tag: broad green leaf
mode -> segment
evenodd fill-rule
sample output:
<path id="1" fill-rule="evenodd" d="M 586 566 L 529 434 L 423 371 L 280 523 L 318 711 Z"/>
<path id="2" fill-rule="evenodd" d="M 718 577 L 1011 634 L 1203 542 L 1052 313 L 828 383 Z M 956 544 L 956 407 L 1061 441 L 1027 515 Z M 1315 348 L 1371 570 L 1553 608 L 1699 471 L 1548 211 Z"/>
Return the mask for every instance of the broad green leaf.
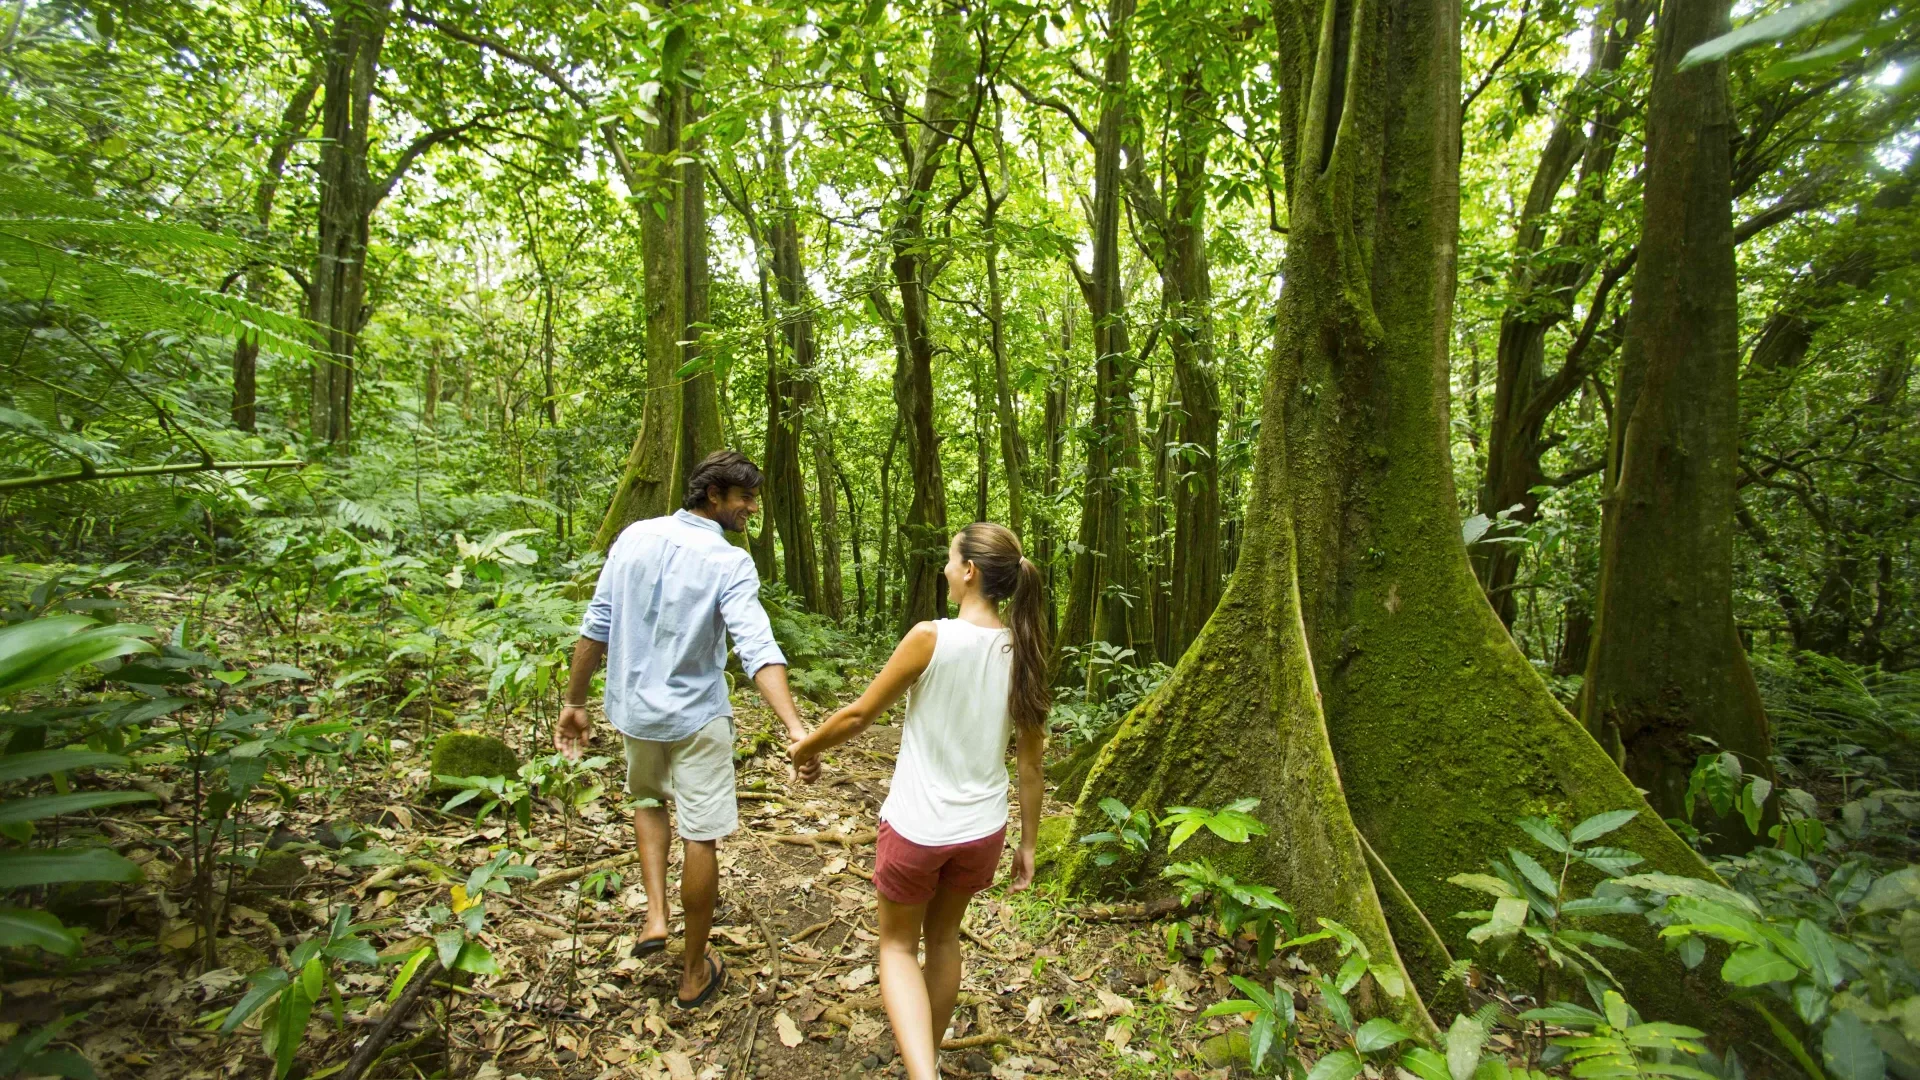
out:
<path id="1" fill-rule="evenodd" d="M 1336 976 L 1336 985 L 1342 994 L 1349 993 L 1365 974 L 1368 967 L 1368 958 L 1355 951 L 1347 956 Z"/>
<path id="2" fill-rule="evenodd" d="M 1372 963 L 1368 969 L 1385 994 L 1397 1000 L 1405 996 L 1407 989 L 1406 982 L 1397 966 L 1389 963 Z"/>
<path id="3" fill-rule="evenodd" d="M 1451 1080 L 1470 1080 L 1479 1064 L 1484 1046 L 1489 1034 L 1487 1026 L 1471 1014 L 1459 1013 L 1445 1035 L 1444 1043 L 1446 1054 L 1444 1060 L 1445 1072 Z"/>
<path id="4" fill-rule="evenodd" d="M 1640 813 L 1636 809 L 1622 809 L 1592 816 L 1584 820 L 1574 827 L 1571 834 L 1572 843 L 1582 844 L 1613 832 L 1629 823 Z"/>
<path id="5" fill-rule="evenodd" d="M 397 973 L 386 998 L 390 1004 L 397 1000 L 422 963 L 433 953 L 433 949 L 427 946 L 422 946 L 407 957 Z"/>
<path id="6" fill-rule="evenodd" d="M 251 986 L 241 999 L 228 1013 L 219 1030 L 221 1034 L 227 1034 L 239 1028 L 243 1022 L 263 1005 L 271 1000 L 289 985 L 291 980 L 286 971 L 277 968 L 267 968 L 249 975 Z"/>
<path id="7" fill-rule="evenodd" d="M 89 792 L 0 801 L 0 825 L 43 820 L 65 814 L 125 804 L 156 801 L 155 796 L 143 791 L 110 791 L 106 792 Z"/>
<path id="8" fill-rule="evenodd" d="M 1633 875 L 1616 879 L 1617 883 L 1668 896 L 1687 896 L 1723 904 L 1754 916 L 1762 914 L 1757 904 L 1743 894 L 1719 884 L 1697 878 L 1655 872 Z"/>
<path id="9" fill-rule="evenodd" d="M 1913 907 L 1920 898 L 1920 866 L 1909 866 L 1903 869 L 1877 879 L 1859 905 L 1861 911 L 1872 912 Z"/>
<path id="10" fill-rule="evenodd" d="M 1735 986 L 1752 987 L 1774 982 L 1790 982 L 1799 974 L 1799 969 L 1792 963 L 1772 950 L 1761 947 L 1743 946 L 1735 950 L 1724 963 L 1721 972 L 1723 980 Z"/>
<path id="11" fill-rule="evenodd" d="M 443 968 L 452 971 L 465 942 L 465 934 L 458 928 L 441 931 L 433 935 L 439 959 Z"/>
<path id="12" fill-rule="evenodd" d="M 324 955 L 335 959 L 372 966 L 379 964 L 378 952 L 370 942 L 357 938 L 348 938 L 325 946 L 322 951 Z"/>
<path id="13" fill-rule="evenodd" d="M 1679 69 L 1683 71 L 1695 66 L 1724 59 L 1734 53 L 1762 43 L 1780 41 L 1844 12 L 1855 5 L 1860 0 L 1812 0 L 1753 21 L 1692 48 L 1680 62 Z"/>
<path id="14" fill-rule="evenodd" d="M 455 969 L 478 975 L 497 975 L 501 972 L 490 951 L 478 942 L 468 942 L 462 949 L 454 965 Z"/>
<path id="15" fill-rule="evenodd" d="M 1256 1017 L 1249 1033 L 1249 1059 L 1254 1069 L 1259 1072 L 1274 1043 L 1276 1033 L 1275 1018 L 1271 1013 L 1263 1012 Z"/>
<path id="16" fill-rule="evenodd" d="M 1520 894 L 1514 887 L 1505 881 L 1491 875 L 1478 873 L 1464 873 L 1454 875 L 1447 880 L 1451 883 L 1499 898 L 1517 898 Z"/>
<path id="17" fill-rule="evenodd" d="M 1548 897 L 1557 901 L 1559 897 L 1559 887 L 1555 878 L 1530 856 L 1518 849 L 1510 848 L 1508 853 L 1514 864 L 1530 884 Z"/>
<path id="18" fill-rule="evenodd" d="M 1855 1013 L 1843 1011 L 1836 1014 L 1829 1022 L 1821 1041 L 1822 1063 L 1832 1080 L 1880 1080 L 1886 1073 L 1886 1057 L 1866 1024 Z"/>
<path id="19" fill-rule="evenodd" d="M 42 885 L 90 881 L 131 883 L 144 880 L 140 866 L 106 848 L 57 848 L 0 851 L 0 889 L 11 889 Z"/>
<path id="20" fill-rule="evenodd" d="M 100 624 L 85 615 L 46 616 L 0 628 L 0 697 L 8 696 L 55 679 L 77 667 L 133 653 L 153 651 L 153 646 L 139 637 L 153 632 L 150 628 L 123 624 Z"/>
<path id="21" fill-rule="evenodd" d="M 71 957 L 77 953 L 80 943 L 77 932 L 68 930 L 55 916 L 46 913 L 8 906 L 0 906 L 0 947 L 34 947 L 62 956 Z"/>
<path id="22" fill-rule="evenodd" d="M 1167 850 L 1169 854 L 1176 850 L 1200 829 L 1202 823 L 1192 819 L 1179 821 L 1169 839 Z"/>
<path id="23" fill-rule="evenodd" d="M 1395 1021 L 1385 1017 L 1376 1017 L 1363 1024 L 1355 1034 L 1355 1046 L 1363 1054 L 1370 1053 L 1393 1046 L 1412 1038 L 1412 1034 Z"/>
<path id="24" fill-rule="evenodd" d="M 129 763 L 123 756 L 92 751 L 64 750 L 42 750 L 16 754 L 0 756 L 0 783 L 86 768 L 122 767 Z"/>
<path id="25" fill-rule="evenodd" d="M 1418 1080 L 1455 1080 L 1449 1072 L 1447 1060 L 1439 1054 L 1428 1048 L 1416 1045 L 1408 1048 L 1399 1059 L 1399 1067 L 1409 1072 Z M 1458 1080 L 1469 1080 L 1466 1076 Z"/>
<path id="26" fill-rule="evenodd" d="M 1352 1080 L 1362 1069 L 1362 1061 L 1352 1050 L 1341 1050 L 1321 1058 L 1308 1073 L 1306 1080 Z"/>
<path id="27" fill-rule="evenodd" d="M 1529 817 L 1520 819 L 1515 823 L 1531 837 L 1555 853 L 1566 854 L 1572 849 L 1567 837 L 1560 832 L 1552 823 L 1540 818 Z"/>
<path id="28" fill-rule="evenodd" d="M 1469 931 L 1468 938 L 1475 943 L 1508 938 L 1519 932 L 1524 925 L 1529 908 L 1528 901 L 1511 897 L 1497 900 L 1489 920 Z"/>

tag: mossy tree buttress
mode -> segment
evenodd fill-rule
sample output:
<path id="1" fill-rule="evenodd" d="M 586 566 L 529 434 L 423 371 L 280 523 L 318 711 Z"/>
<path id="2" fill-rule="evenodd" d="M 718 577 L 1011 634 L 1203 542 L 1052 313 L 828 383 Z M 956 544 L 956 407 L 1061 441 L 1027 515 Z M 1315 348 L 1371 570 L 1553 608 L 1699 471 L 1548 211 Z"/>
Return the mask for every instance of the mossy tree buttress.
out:
<path id="1" fill-rule="evenodd" d="M 1407 969 L 1418 994 L 1397 1004 L 1374 990 L 1366 1007 L 1420 1022 L 1466 926 L 1450 916 L 1476 902 L 1446 878 L 1478 870 L 1524 838 L 1512 820 L 1531 813 L 1571 820 L 1624 807 L 1643 811 L 1619 836 L 1663 871 L 1706 876 L 1705 864 L 1663 824 L 1587 732 L 1556 703 L 1485 600 L 1467 564 L 1448 458 L 1447 368 L 1458 210 L 1459 23 L 1454 0 L 1298 0 L 1278 5 L 1289 241 L 1242 554 L 1223 602 L 1163 688 L 1129 717 L 1092 769 L 1077 807 L 1076 835 L 1096 831 L 1103 797 L 1157 810 L 1257 796 L 1269 833 L 1244 847 L 1204 850 L 1242 878 L 1274 884 L 1304 919 L 1336 918 Z M 1685 973 L 1643 929 L 1616 971 L 1649 1015 L 1700 1017 L 1711 989 L 1685 986 Z M 1068 882 L 1088 883 L 1098 872 L 1085 854 L 1068 854 Z"/>

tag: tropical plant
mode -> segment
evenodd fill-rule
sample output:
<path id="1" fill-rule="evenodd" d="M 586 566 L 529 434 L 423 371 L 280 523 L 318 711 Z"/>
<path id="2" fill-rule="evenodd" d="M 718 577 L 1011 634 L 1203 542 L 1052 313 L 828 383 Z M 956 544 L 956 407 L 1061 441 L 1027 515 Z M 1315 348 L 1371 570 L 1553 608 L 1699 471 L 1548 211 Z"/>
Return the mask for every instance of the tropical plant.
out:
<path id="1" fill-rule="evenodd" d="M 274 1061 L 274 1080 L 284 1080 L 293 1070 L 296 1052 L 305 1039 L 310 1016 L 318 1003 L 329 1000 L 336 1029 L 345 1026 L 345 1006 L 336 981 L 336 964 L 378 965 L 379 956 L 371 943 L 358 936 L 364 926 L 352 923 L 352 905 L 339 906 L 324 935 L 309 936 L 292 949 L 287 967 L 267 967 L 248 976 L 249 988 L 236 1005 L 201 1017 L 206 1025 L 218 1024 L 219 1034 L 232 1034 L 256 1012 L 266 1009 L 261 1025 L 263 1051 Z"/>
<path id="2" fill-rule="evenodd" d="M 1502 958 L 1515 943 L 1521 944 L 1531 953 L 1539 976 L 1539 1000 L 1546 1001 L 1554 974 L 1563 973 L 1582 979 L 1596 1004 L 1601 1002 L 1605 984 L 1618 985 L 1618 980 L 1592 950 L 1630 948 L 1624 941 L 1603 932 L 1580 928 L 1570 920 L 1584 916 L 1638 914 L 1643 908 L 1633 897 L 1605 889 L 1605 881 L 1589 896 L 1570 895 L 1569 879 L 1576 865 L 1589 867 L 1611 880 L 1643 861 L 1635 852 L 1591 843 L 1621 828 L 1639 814 L 1638 810 L 1624 809 L 1591 816 L 1564 833 L 1551 820 L 1528 817 L 1516 822 L 1523 831 L 1558 858 L 1559 866 L 1551 872 L 1527 852 L 1510 846 L 1507 860 L 1492 859 L 1493 874 L 1457 874 L 1448 881 L 1494 898 L 1492 909 L 1461 912 L 1455 917 L 1479 923 L 1468 932 L 1469 940 L 1490 950 L 1493 959 Z"/>
<path id="3" fill-rule="evenodd" d="M 1563 1001 L 1521 1014 L 1521 1019 L 1580 1031 L 1586 1034 L 1553 1037 L 1552 1044 L 1565 1050 L 1572 1075 L 1580 1080 L 1651 1080 L 1660 1076 L 1685 1080 L 1721 1080 L 1716 1075 L 1688 1062 L 1708 1058 L 1704 1032 L 1680 1024 L 1641 1021 L 1619 993 L 1610 989 L 1602 993 L 1602 1013 Z"/>

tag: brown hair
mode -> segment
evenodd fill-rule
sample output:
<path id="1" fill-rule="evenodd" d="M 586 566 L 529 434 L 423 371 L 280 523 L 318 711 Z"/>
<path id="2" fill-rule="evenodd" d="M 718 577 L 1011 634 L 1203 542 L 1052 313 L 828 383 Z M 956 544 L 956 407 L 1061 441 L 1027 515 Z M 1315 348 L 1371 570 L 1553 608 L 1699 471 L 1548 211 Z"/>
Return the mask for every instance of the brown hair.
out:
<path id="1" fill-rule="evenodd" d="M 1008 705 L 1013 720 L 1022 730 L 1043 728 L 1052 705 L 1052 689 L 1048 670 L 1050 650 L 1045 623 L 1044 589 L 1039 569 L 1023 555 L 1019 540 L 1009 529 L 995 523 L 977 522 L 962 528 L 956 539 L 960 557 L 980 569 L 984 596 L 997 603 L 1006 602 L 1004 618 L 1009 628 L 1013 663 Z"/>
<path id="2" fill-rule="evenodd" d="M 717 486 L 724 493 L 735 486 L 752 492 L 762 486 L 764 478 L 758 467 L 740 451 L 722 449 L 709 454 L 696 465 L 689 476 L 683 506 L 686 510 L 698 510 L 709 503 L 708 488 Z"/>

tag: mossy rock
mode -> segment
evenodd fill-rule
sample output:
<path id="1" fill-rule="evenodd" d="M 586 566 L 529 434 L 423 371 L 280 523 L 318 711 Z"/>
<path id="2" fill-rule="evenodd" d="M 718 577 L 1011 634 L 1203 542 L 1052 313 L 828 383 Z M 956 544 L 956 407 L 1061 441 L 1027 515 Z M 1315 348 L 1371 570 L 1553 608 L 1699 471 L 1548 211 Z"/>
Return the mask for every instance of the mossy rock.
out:
<path id="1" fill-rule="evenodd" d="M 1245 1066 L 1249 1059 L 1249 1037 L 1247 1031 L 1236 1029 L 1206 1039 L 1200 1045 L 1197 1055 L 1201 1063 L 1211 1069 L 1235 1069 Z"/>
<path id="2" fill-rule="evenodd" d="M 298 884 L 307 875 L 307 868 L 299 852 L 282 848 L 262 852 L 249 876 L 254 884 L 274 888 L 286 888 Z"/>
<path id="3" fill-rule="evenodd" d="M 519 758 L 505 742 L 496 737 L 471 731 L 456 731 L 441 735 L 436 741 L 431 752 L 430 771 L 434 778 L 429 785 L 429 794 L 454 791 L 437 780 L 439 776 L 516 777 L 521 764 Z"/>
<path id="4" fill-rule="evenodd" d="M 217 939 L 215 943 L 216 960 L 220 966 L 231 968 L 243 975 L 262 970 L 270 965 L 270 958 L 262 950 L 241 938 L 230 936 Z"/>

